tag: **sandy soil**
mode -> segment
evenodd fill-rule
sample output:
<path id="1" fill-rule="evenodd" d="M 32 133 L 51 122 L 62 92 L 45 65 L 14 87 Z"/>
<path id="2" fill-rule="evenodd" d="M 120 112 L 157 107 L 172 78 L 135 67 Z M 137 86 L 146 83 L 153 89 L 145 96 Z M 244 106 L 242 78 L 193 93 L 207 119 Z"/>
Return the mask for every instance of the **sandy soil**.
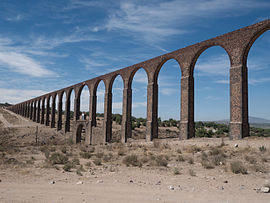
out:
<path id="1" fill-rule="evenodd" d="M 225 145 L 222 149 L 230 155 L 226 165 L 216 166 L 212 169 L 205 169 L 199 161 L 203 150 L 194 150 L 194 145 L 205 150 L 220 146 L 223 140 L 216 138 L 204 138 L 181 141 L 176 139 L 164 140 L 154 143 L 147 143 L 138 141 L 129 143 L 123 146 L 111 144 L 103 146 L 95 146 L 97 152 L 112 153 L 114 158 L 110 161 L 97 165 L 85 166 L 89 159 L 83 159 L 76 155 L 83 150 L 83 146 L 67 146 L 69 152 L 72 152 L 74 157 L 78 157 L 85 170 L 79 176 L 73 168 L 71 172 L 62 171 L 62 165 L 55 167 L 46 165 L 46 159 L 40 146 L 35 146 L 35 131 L 37 124 L 39 128 L 39 136 L 44 136 L 45 141 L 53 139 L 59 141 L 66 139 L 63 135 L 55 133 L 56 131 L 29 121 L 6 111 L 0 109 L 1 138 L 6 137 L 2 141 L 0 147 L 10 146 L 12 149 L 0 150 L 0 156 L 7 157 L 9 162 L 0 162 L 0 202 L 214 202 L 253 202 L 270 202 L 270 193 L 259 193 L 254 189 L 262 187 L 265 181 L 270 179 L 270 159 L 269 155 L 270 143 L 270 138 L 250 138 L 234 141 L 228 139 L 224 140 Z M 149 156 L 161 153 L 168 156 L 168 165 L 164 167 L 151 165 L 150 160 L 141 167 L 127 167 L 122 161 L 123 157 L 130 153 L 137 153 L 142 156 Z M 252 170 L 253 164 L 245 163 L 248 169 L 248 174 L 235 174 L 230 171 L 229 163 L 234 159 L 240 159 L 244 162 L 245 153 L 255 157 L 258 164 L 264 164 L 266 170 L 262 172 Z M 194 164 L 175 161 L 179 153 L 184 156 L 194 158 Z M 53 151 L 60 151 L 57 145 L 47 145 Z M 259 149 L 263 145 L 267 150 L 261 157 Z M 118 146 L 125 150 L 125 155 L 119 155 Z M 266 163 L 261 163 L 260 160 L 262 156 L 266 157 Z M 174 173 L 175 168 L 179 169 L 179 174 Z M 233 147 L 237 143 L 239 148 Z M 60 136 L 58 140 L 54 137 Z M 16 163 L 12 158 L 17 159 Z M 13 127 L 14 131 L 10 132 Z"/>

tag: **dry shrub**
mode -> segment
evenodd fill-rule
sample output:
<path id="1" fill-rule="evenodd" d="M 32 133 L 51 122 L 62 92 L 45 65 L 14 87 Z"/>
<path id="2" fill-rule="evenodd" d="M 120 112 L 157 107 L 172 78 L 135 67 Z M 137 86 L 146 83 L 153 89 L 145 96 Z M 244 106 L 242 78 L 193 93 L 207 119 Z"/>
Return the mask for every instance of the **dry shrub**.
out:
<path id="1" fill-rule="evenodd" d="M 224 156 L 221 154 L 217 155 L 215 155 L 211 157 L 212 161 L 213 164 L 217 166 L 219 165 L 223 165 L 226 164 L 226 160 Z"/>
<path id="2" fill-rule="evenodd" d="M 182 154 L 182 152 L 180 148 L 176 150 L 177 153 Z"/>
<path id="3" fill-rule="evenodd" d="M 71 162 L 69 162 L 65 163 L 65 165 L 63 166 L 63 170 L 67 172 L 70 172 L 71 170 L 74 166 Z"/>
<path id="4" fill-rule="evenodd" d="M 95 157 L 96 155 L 96 157 L 101 159 L 104 155 L 104 153 L 103 152 L 99 152 L 97 153 L 96 153 Z"/>
<path id="5" fill-rule="evenodd" d="M 141 167 L 142 165 L 142 164 L 139 160 L 137 156 L 138 155 L 133 154 L 131 155 L 126 155 L 128 156 L 124 157 L 123 162 L 127 167 L 132 166 L 137 166 Z"/>
<path id="6" fill-rule="evenodd" d="M 81 152 L 79 153 L 82 158 L 86 159 L 90 159 L 92 156 L 93 155 L 89 152 Z"/>
<path id="7" fill-rule="evenodd" d="M 251 164 L 256 164 L 257 162 L 256 158 L 254 156 L 250 156 L 246 155 L 245 158 L 245 160 L 249 162 Z"/>
<path id="8" fill-rule="evenodd" d="M 178 169 L 177 167 L 173 169 L 175 170 L 173 171 L 174 175 L 179 175 L 180 173 L 179 167 Z"/>
<path id="9" fill-rule="evenodd" d="M 118 155 L 119 156 L 124 156 L 126 153 L 125 149 L 121 148 L 120 150 L 119 148 Z"/>
<path id="10" fill-rule="evenodd" d="M 209 159 L 208 155 L 204 152 L 201 154 L 201 163 L 204 168 L 209 169 L 213 169 L 214 167 L 214 166 Z"/>
<path id="11" fill-rule="evenodd" d="M 241 161 L 235 161 L 231 162 L 231 171 L 236 174 L 240 174 L 239 173 L 243 174 L 247 174 L 247 170 Z"/>
<path id="12" fill-rule="evenodd" d="M 182 155 L 178 155 L 176 159 L 176 161 L 180 162 L 184 162 L 185 161 L 185 157 Z"/>
<path id="13" fill-rule="evenodd" d="M 160 140 L 156 139 L 154 139 L 153 142 L 153 146 L 154 148 L 158 148 L 158 150 L 161 146 L 161 144 Z"/>
<path id="14" fill-rule="evenodd" d="M 67 147 L 66 146 L 62 146 L 60 149 L 62 153 L 66 154 L 67 152 Z"/>
<path id="15" fill-rule="evenodd" d="M 168 163 L 168 157 L 163 155 L 158 155 L 155 159 L 156 165 L 159 166 L 167 167 Z"/>
<path id="16" fill-rule="evenodd" d="M 188 171 L 190 176 L 196 176 L 196 174 L 194 170 L 193 169 L 189 169 L 189 171 Z"/>
<path id="17" fill-rule="evenodd" d="M 252 169 L 256 172 L 264 173 L 268 173 L 269 172 L 269 168 L 268 168 L 261 164 L 256 164 L 252 166 Z"/>
<path id="18" fill-rule="evenodd" d="M 188 161 L 189 164 L 194 164 L 194 160 L 193 157 L 188 157 L 187 161 Z"/>
<path id="19" fill-rule="evenodd" d="M 73 164 L 76 165 L 80 165 L 80 160 L 78 158 L 74 158 L 72 161 Z"/>
<path id="20" fill-rule="evenodd" d="M 90 161 L 86 163 L 85 166 L 89 168 L 93 165 L 92 164 Z"/>
<path id="21" fill-rule="evenodd" d="M 107 154 L 104 154 L 103 159 L 104 162 L 108 162 L 113 158 L 113 154 L 111 153 Z"/>
<path id="22" fill-rule="evenodd" d="M 56 152 L 52 154 L 49 158 L 50 163 L 54 165 L 55 164 L 66 164 L 68 161 L 68 157 L 64 155 L 57 152 Z"/>
<path id="23" fill-rule="evenodd" d="M 98 166 L 101 165 L 102 165 L 102 161 L 101 158 L 97 158 L 93 160 L 93 163 Z"/>
<path id="24" fill-rule="evenodd" d="M 199 147 L 195 145 L 190 145 L 192 146 L 188 146 L 184 147 L 184 150 L 188 153 L 196 153 L 201 151 L 203 150 Z"/>

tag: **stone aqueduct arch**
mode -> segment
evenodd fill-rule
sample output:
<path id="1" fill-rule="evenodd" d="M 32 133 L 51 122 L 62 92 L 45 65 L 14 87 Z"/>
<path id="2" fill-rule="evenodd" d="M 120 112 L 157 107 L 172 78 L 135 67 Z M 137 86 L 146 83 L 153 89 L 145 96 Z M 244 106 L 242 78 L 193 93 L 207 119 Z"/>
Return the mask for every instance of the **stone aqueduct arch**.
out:
<path id="1" fill-rule="evenodd" d="M 270 19 L 263 21 L 243 28 L 196 44 L 162 55 L 140 63 L 97 77 L 29 100 L 7 108 L 16 113 L 31 119 L 36 122 L 47 125 L 51 122 L 51 127 L 55 128 L 55 122 L 57 123 L 57 130 L 62 130 L 62 101 L 64 93 L 66 95 L 65 108 L 65 119 L 64 132 L 70 131 L 70 96 L 73 89 L 75 93 L 74 106 L 74 134 L 73 138 L 76 142 L 77 127 L 83 125 L 87 128 L 86 144 L 95 144 L 95 139 L 92 135 L 92 127 L 96 125 L 96 112 L 97 98 L 96 93 L 99 82 L 102 80 L 105 85 L 104 108 L 104 115 L 103 134 L 99 135 L 101 138 L 101 142 L 107 142 L 111 140 L 112 130 L 112 123 L 111 119 L 112 111 L 112 87 L 115 78 L 120 75 L 123 81 L 124 86 L 123 93 L 122 118 L 121 141 L 126 142 L 131 136 L 131 111 L 132 93 L 131 84 L 136 71 L 142 68 L 146 71 L 148 79 L 147 94 L 147 107 L 146 142 L 158 137 L 158 89 L 157 80 L 159 71 L 164 63 L 171 59 L 175 59 L 179 64 L 181 71 L 181 104 L 180 139 L 188 139 L 194 137 L 194 82 L 193 73 L 196 62 L 200 55 L 207 49 L 213 46 L 220 46 L 227 52 L 230 61 L 230 136 L 234 139 L 240 139 L 249 135 L 248 109 L 248 92 L 247 69 L 247 57 L 250 49 L 257 38 L 270 28 Z M 84 125 L 79 120 L 80 104 L 80 97 L 83 86 L 87 86 L 89 90 L 89 118 Z M 55 106 L 58 105 L 58 120 L 55 121 Z M 51 119 L 49 116 L 50 100 L 52 100 L 51 113 Z M 56 94 L 58 97 L 58 104 L 55 103 Z"/>

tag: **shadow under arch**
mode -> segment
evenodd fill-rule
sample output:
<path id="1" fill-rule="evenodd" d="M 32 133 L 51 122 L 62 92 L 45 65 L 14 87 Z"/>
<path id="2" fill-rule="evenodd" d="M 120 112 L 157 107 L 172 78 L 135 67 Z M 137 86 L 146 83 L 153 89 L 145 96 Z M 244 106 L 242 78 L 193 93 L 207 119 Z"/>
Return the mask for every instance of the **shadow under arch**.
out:
<path id="1" fill-rule="evenodd" d="M 158 139 L 172 138 L 176 138 L 180 136 L 180 132 L 179 127 L 180 129 L 181 95 L 181 82 L 182 70 L 179 61 L 174 58 L 170 58 L 161 62 L 156 71 L 154 76 L 154 80 L 158 87 L 158 101 L 157 105 L 158 105 L 157 109 L 158 125 Z M 174 115 L 176 111 L 178 115 Z M 165 74 L 159 74 L 163 72 Z M 165 95 L 162 98 L 161 95 Z"/>

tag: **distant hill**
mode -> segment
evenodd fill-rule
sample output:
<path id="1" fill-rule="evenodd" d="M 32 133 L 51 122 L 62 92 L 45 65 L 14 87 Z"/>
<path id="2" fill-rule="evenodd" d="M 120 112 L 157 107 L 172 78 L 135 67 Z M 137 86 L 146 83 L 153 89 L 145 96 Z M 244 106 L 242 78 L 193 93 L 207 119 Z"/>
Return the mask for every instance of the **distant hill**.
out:
<path id="1" fill-rule="evenodd" d="M 0 103 L 0 107 L 3 108 L 1 107 L 6 107 L 13 106 L 11 104 L 7 103 Z"/>
<path id="2" fill-rule="evenodd" d="M 262 118 L 254 117 L 249 117 L 249 122 L 252 123 L 269 123 L 270 125 L 270 120 Z"/>
<path id="3" fill-rule="evenodd" d="M 270 124 L 270 120 L 262 118 L 254 117 L 250 116 L 249 119 L 249 123 L 254 124 Z M 224 120 L 215 121 L 218 123 L 228 124 L 229 122 L 229 120 L 228 119 L 224 119 Z"/>

